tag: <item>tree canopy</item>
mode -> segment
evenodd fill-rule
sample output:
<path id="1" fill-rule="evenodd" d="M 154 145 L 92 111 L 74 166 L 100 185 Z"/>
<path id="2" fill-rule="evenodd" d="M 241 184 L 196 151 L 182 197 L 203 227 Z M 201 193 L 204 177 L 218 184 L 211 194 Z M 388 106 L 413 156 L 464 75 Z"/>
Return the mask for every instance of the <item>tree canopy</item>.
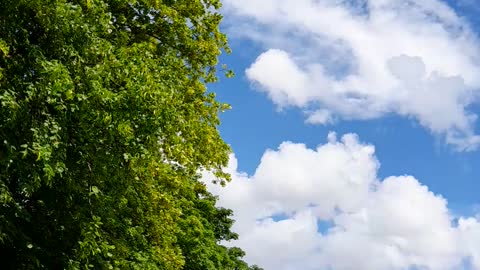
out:
<path id="1" fill-rule="evenodd" d="M 229 147 L 221 138 L 217 129 L 219 122 L 218 113 L 229 106 L 216 101 L 214 93 L 208 93 L 206 84 L 216 81 L 218 55 L 223 51 L 229 51 L 225 35 L 218 30 L 222 17 L 218 12 L 220 2 L 215 0 L 4 0 L 0 9 L 0 252 L 6 260 L 1 261 L 3 269 L 199 269 L 260 269 L 242 262 L 243 250 L 222 246 L 221 241 L 234 239 L 238 236 L 231 231 L 231 210 L 216 207 L 216 201 L 199 179 L 199 170 L 211 170 L 221 182 L 228 180 L 228 175 L 221 171 L 228 161 Z"/>

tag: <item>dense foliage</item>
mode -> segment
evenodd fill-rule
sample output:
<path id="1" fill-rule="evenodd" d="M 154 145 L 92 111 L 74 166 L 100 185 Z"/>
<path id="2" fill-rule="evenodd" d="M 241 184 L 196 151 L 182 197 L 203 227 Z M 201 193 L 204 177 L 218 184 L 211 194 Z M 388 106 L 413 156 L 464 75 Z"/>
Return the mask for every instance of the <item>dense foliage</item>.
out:
<path id="1" fill-rule="evenodd" d="M 228 51 L 225 35 L 218 30 L 221 19 L 219 0 L 2 0 L 0 11 L 0 249 L 2 269 L 234 269 L 252 269 L 241 260 L 243 253 L 240 249 L 224 247 L 218 243 L 238 237 L 230 231 L 232 223 L 230 210 L 215 207 L 215 199 L 198 179 L 198 172 L 204 169 L 213 171 L 220 180 L 229 180 L 221 169 L 227 162 L 229 149 L 218 134 L 218 113 L 226 107 L 206 92 L 205 84 L 215 81 L 217 59 L 222 50 Z"/>

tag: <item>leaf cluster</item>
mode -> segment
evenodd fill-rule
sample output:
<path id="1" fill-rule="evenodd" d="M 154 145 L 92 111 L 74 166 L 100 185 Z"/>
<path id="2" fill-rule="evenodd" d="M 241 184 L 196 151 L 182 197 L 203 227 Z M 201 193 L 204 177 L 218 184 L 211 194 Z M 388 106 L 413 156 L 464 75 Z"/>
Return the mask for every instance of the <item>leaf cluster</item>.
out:
<path id="1" fill-rule="evenodd" d="M 228 160 L 229 149 L 218 133 L 218 113 L 228 106 L 217 101 L 213 93 L 207 93 L 206 84 L 216 81 L 217 58 L 222 51 L 229 52 L 226 36 L 217 29 L 221 20 L 219 0 L 4 0 L 0 12 L 0 253 L 7 259 L 1 263 L 6 269 L 252 269 L 240 259 L 244 254 L 241 250 L 220 245 L 219 241 L 237 238 L 230 230 L 232 223 L 230 210 L 215 207 L 215 199 L 198 179 L 199 170 L 211 170 L 222 181 L 228 181 L 229 176 L 222 171 Z"/>

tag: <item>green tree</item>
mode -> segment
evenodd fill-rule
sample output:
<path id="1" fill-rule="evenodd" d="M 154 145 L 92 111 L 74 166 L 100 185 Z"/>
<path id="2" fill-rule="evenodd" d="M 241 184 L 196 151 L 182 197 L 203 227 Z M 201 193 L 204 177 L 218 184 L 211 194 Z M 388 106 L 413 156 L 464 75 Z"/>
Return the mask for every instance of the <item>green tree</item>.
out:
<path id="1" fill-rule="evenodd" d="M 214 94 L 206 92 L 206 84 L 216 80 L 217 59 L 222 50 L 228 52 L 226 36 L 218 30 L 221 19 L 219 0 L 3 0 L 0 9 L 0 252 L 4 269 L 252 269 L 240 259 L 245 254 L 237 248 L 228 248 L 219 244 L 223 240 L 234 239 L 238 236 L 230 231 L 232 222 L 230 210 L 216 207 L 214 198 L 198 180 L 200 170 L 211 170 L 222 183 L 229 178 L 221 169 L 227 164 L 229 149 L 218 134 L 218 112 L 229 107 L 216 101 Z"/>

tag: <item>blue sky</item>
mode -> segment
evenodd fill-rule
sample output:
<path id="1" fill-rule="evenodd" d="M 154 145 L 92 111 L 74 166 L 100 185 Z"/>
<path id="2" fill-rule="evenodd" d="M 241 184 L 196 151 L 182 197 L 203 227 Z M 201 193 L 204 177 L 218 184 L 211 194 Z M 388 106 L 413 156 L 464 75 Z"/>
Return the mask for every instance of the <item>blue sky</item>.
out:
<path id="1" fill-rule="evenodd" d="M 440 137 L 432 135 L 414 120 L 393 115 L 379 119 L 363 121 L 341 121 L 335 124 L 324 126 L 305 124 L 302 112 L 291 108 L 279 111 L 265 95 L 254 90 L 250 82 L 245 78 L 244 71 L 255 58 L 252 49 L 252 55 L 243 55 L 235 52 L 244 50 L 252 45 L 244 41 L 230 40 L 234 53 L 221 59 L 236 71 L 236 77 L 229 79 L 222 78 L 219 83 L 211 86 L 212 90 L 216 92 L 219 100 L 231 104 L 233 109 L 221 115 L 222 123 L 220 127 L 220 131 L 225 141 L 230 144 L 238 160 L 240 170 L 252 174 L 266 149 L 275 149 L 283 141 L 301 142 L 313 147 L 323 142 L 329 132 L 334 131 L 340 134 L 356 132 L 364 141 L 375 144 L 377 156 L 381 161 L 380 176 L 410 174 L 417 176 L 434 192 L 439 193 L 448 198 L 450 203 L 455 205 L 462 214 L 471 213 L 471 207 L 480 202 L 479 192 L 480 186 L 480 168 L 478 164 L 480 157 L 480 151 L 458 152 L 444 143 Z"/>
<path id="2" fill-rule="evenodd" d="M 227 189 L 211 188 L 219 197 L 219 203 L 235 210 L 240 241 L 233 243 L 247 250 L 247 260 L 261 265 L 267 269 L 429 269 L 480 269 L 480 222 L 477 218 L 479 210 L 480 171 L 479 122 L 475 119 L 480 113 L 479 101 L 480 77 L 480 10 L 474 1 L 438 1 L 363 0 L 353 1 L 321 0 L 244 1 L 224 0 L 224 30 L 228 34 L 233 54 L 220 57 L 237 75 L 232 79 L 221 78 L 219 83 L 210 86 L 221 101 L 231 104 L 233 109 L 222 115 L 221 134 L 234 152 L 230 169 L 234 179 Z M 274 260 L 268 257 L 279 244 L 291 246 L 292 250 Z M 357 254 L 387 258 L 369 263 L 359 263 Z M 308 228 L 312 222 L 318 227 L 332 225 L 312 233 Z M 322 160 L 330 164 L 325 170 L 315 170 Z M 355 181 L 366 184 L 361 188 L 348 186 Z M 279 242 L 268 237 L 276 238 L 276 232 L 286 238 Z M 287 193 L 289 188 L 294 190 L 298 197 Z M 341 139 L 346 134 L 356 134 L 351 138 Z M 400 225 L 387 224 L 390 220 L 397 221 Z M 358 247 L 363 252 L 354 252 L 352 247 Z M 355 221 L 357 216 L 363 216 L 362 222 Z M 264 215 L 248 213 L 265 211 Z M 320 191 L 310 193 L 312 187 Z M 440 234 L 428 235 L 437 230 Z"/>

